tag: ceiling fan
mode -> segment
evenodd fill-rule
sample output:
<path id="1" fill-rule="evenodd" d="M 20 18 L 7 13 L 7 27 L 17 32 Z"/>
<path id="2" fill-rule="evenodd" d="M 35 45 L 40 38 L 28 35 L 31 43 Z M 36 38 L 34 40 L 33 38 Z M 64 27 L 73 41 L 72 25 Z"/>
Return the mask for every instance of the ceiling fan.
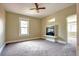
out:
<path id="1" fill-rule="evenodd" d="M 39 14 L 39 10 L 42 9 L 47 9 L 44 7 L 39 7 L 38 3 L 33 3 L 35 4 L 35 8 L 31 8 L 30 10 L 36 10 Z"/>

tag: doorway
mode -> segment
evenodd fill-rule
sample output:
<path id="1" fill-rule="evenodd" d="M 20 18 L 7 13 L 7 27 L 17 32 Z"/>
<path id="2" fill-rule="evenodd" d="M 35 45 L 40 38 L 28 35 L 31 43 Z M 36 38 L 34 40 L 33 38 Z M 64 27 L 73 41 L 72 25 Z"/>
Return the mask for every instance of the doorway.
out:
<path id="1" fill-rule="evenodd" d="M 73 46 L 76 46 L 77 42 L 77 16 L 76 15 L 72 15 L 68 17 L 67 18 L 67 42 Z"/>

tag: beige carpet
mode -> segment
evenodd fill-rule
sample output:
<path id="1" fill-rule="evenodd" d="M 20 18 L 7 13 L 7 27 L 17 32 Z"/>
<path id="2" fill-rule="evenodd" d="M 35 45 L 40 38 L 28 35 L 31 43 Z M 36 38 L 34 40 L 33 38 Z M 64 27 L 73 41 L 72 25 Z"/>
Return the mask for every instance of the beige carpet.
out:
<path id="1" fill-rule="evenodd" d="M 75 56 L 76 54 L 76 49 L 70 45 L 69 44 L 65 45 L 60 43 L 51 42 L 46 40 L 31 40 L 33 41 L 29 41 L 16 43 L 7 44 L 3 50 L 1 56 Z"/>

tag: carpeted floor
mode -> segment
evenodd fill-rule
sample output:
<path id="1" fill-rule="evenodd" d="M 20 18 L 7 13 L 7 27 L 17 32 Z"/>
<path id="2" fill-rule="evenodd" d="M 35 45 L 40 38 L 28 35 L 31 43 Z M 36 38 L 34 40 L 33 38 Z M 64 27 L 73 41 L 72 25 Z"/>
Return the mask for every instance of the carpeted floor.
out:
<path id="1" fill-rule="evenodd" d="M 52 42 L 45 40 L 31 40 L 33 41 L 29 41 L 16 43 L 7 44 L 3 50 L 1 56 L 75 56 L 76 54 L 76 49 L 70 45 L 68 43 L 67 45 L 59 43 Z"/>

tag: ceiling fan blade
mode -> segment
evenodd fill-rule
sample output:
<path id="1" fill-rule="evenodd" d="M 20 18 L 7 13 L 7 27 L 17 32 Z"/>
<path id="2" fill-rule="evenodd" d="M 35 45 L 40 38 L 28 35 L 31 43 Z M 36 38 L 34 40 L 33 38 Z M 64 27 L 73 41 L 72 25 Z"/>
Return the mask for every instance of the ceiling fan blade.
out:
<path id="1" fill-rule="evenodd" d="M 44 7 L 40 7 L 37 9 L 47 9 Z"/>
<path id="2" fill-rule="evenodd" d="M 38 10 L 38 4 L 36 3 L 35 2 L 36 10 Z"/>
<path id="3" fill-rule="evenodd" d="M 39 13 L 39 9 L 47 9 L 44 7 L 39 7 L 38 3 L 34 3 L 36 8 L 32 8 L 29 10 L 36 10 L 37 12 L 38 13 Z"/>

